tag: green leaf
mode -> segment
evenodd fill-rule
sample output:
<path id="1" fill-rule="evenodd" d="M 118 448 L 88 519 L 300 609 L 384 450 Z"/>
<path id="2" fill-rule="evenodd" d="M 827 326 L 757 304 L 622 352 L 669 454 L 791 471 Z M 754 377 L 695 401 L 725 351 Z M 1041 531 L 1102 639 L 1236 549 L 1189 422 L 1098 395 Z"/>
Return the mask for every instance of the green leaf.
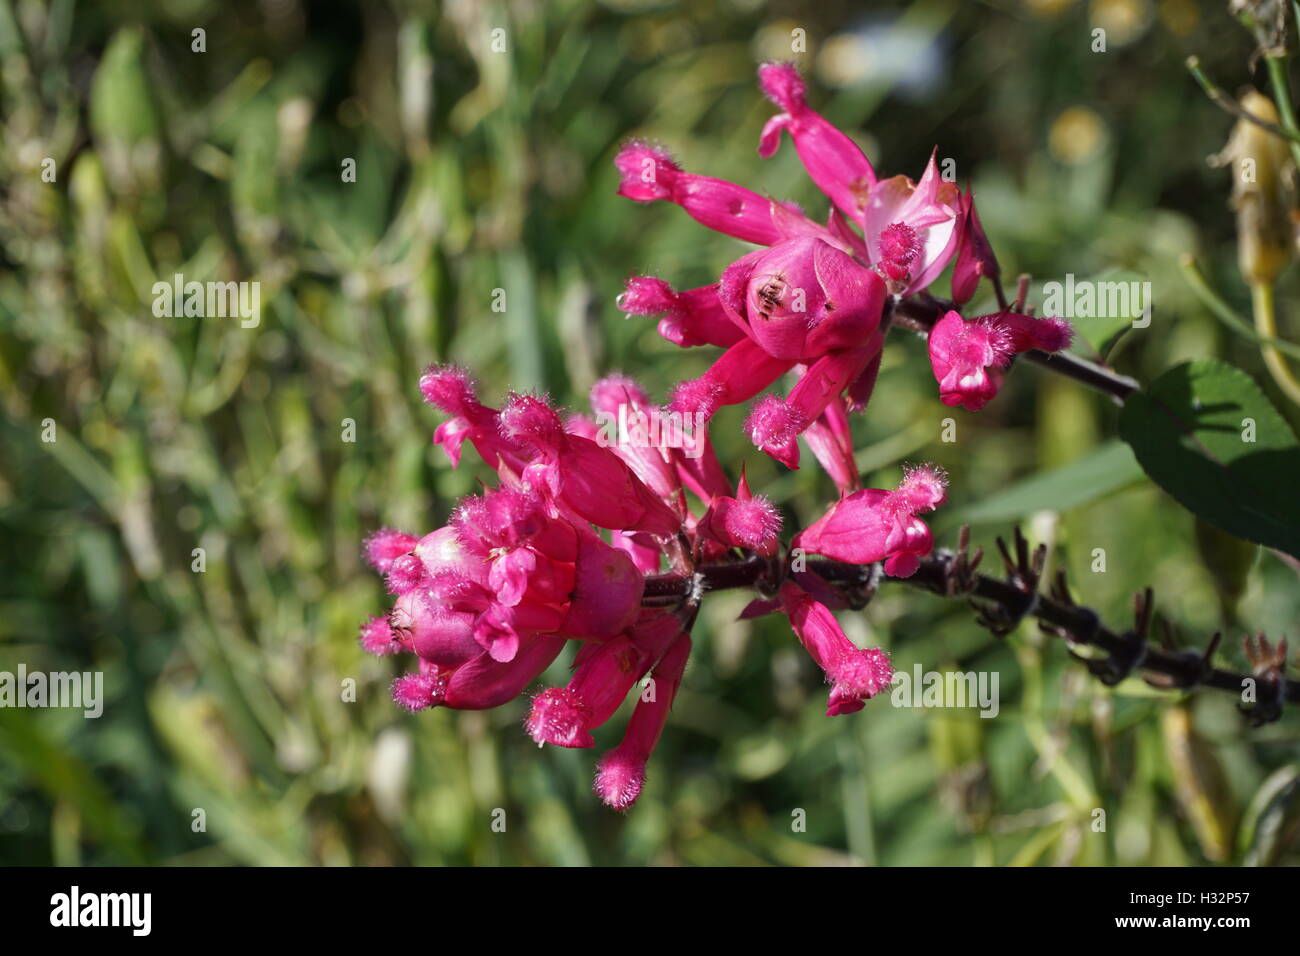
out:
<path id="1" fill-rule="evenodd" d="M 1121 442 L 1112 440 L 1067 465 L 1038 474 L 985 498 L 976 504 L 944 515 L 939 521 L 940 527 L 952 527 L 963 523 L 984 524 L 1017 519 L 1036 512 L 1048 510 L 1062 511 L 1090 503 L 1141 478 L 1142 471 L 1129 448 Z"/>
<path id="2" fill-rule="evenodd" d="M 1185 363 L 1164 373 L 1145 390 L 1127 398 L 1119 420 L 1120 436 L 1130 445 L 1148 476 L 1197 516 L 1234 535 L 1300 557 L 1300 498 L 1294 491 L 1295 476 L 1300 473 L 1300 447 L 1291 428 L 1247 374 L 1223 362 L 1208 359 Z"/>

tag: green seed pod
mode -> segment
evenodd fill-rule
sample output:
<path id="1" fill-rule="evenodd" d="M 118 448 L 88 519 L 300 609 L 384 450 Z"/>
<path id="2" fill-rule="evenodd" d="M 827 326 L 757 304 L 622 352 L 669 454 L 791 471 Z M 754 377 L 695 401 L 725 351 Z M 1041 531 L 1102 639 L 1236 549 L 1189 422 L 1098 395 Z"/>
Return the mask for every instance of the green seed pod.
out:
<path id="1" fill-rule="evenodd" d="M 1294 171 L 1286 144 L 1281 138 L 1256 124 L 1243 119 L 1238 121 L 1227 144 L 1216 158 L 1217 164 L 1231 166 L 1233 185 L 1230 206 L 1236 211 L 1239 267 L 1244 280 L 1249 285 L 1271 285 L 1291 258 L 1293 227 L 1290 212 Z M 1275 124 L 1279 122 L 1278 112 L 1270 98 L 1251 90 L 1240 99 L 1243 109 L 1262 120 Z"/>

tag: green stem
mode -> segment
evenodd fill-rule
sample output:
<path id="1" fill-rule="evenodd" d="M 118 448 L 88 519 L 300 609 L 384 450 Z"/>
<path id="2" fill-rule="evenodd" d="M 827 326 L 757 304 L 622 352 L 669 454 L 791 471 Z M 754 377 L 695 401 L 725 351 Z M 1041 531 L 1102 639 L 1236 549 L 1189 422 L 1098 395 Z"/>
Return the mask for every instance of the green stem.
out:
<path id="1" fill-rule="evenodd" d="M 1274 288 L 1272 284 L 1263 283 L 1251 286 L 1255 326 L 1261 337 L 1272 339 L 1276 338 L 1276 324 Z M 1269 345 L 1261 345 L 1261 354 L 1266 366 L 1277 385 L 1293 402 L 1300 406 L 1300 381 L 1297 381 L 1285 359 L 1277 349 Z"/>
<path id="2" fill-rule="evenodd" d="M 1300 168 L 1300 129 L 1297 125 L 1296 117 L 1290 93 L 1285 56 L 1266 55 L 1265 59 L 1274 96 L 1282 127 L 1289 136 L 1291 153 L 1296 163 Z"/>
<path id="3" fill-rule="evenodd" d="M 1213 289 L 1194 257 L 1185 254 L 1180 261 L 1180 266 L 1188 283 L 1197 297 L 1208 310 L 1228 328 L 1236 334 L 1260 346 L 1268 346 L 1300 360 L 1300 346 L 1275 338 L 1263 336 Z"/>
<path id="4" fill-rule="evenodd" d="M 1212 102 L 1230 114 L 1254 124 L 1292 143 L 1295 150 L 1300 143 L 1300 133 L 1263 119 L 1249 112 L 1211 80 L 1200 67 L 1199 58 L 1195 56 L 1189 56 L 1185 62 L 1188 69 Z"/>

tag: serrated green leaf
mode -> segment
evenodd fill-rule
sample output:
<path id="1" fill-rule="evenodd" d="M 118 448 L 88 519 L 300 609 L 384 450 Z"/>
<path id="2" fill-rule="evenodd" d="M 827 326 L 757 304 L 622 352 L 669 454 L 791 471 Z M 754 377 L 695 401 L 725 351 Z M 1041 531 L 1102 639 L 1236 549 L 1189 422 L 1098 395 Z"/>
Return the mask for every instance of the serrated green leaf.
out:
<path id="1" fill-rule="evenodd" d="M 1294 491 L 1295 476 L 1300 473 L 1300 448 L 1290 427 L 1247 373 L 1222 362 L 1209 359 L 1185 363 L 1164 373 L 1145 390 L 1127 398 L 1119 423 L 1121 437 L 1132 447 L 1144 471 L 1191 512 L 1232 534 L 1300 557 L 1300 498 Z"/>

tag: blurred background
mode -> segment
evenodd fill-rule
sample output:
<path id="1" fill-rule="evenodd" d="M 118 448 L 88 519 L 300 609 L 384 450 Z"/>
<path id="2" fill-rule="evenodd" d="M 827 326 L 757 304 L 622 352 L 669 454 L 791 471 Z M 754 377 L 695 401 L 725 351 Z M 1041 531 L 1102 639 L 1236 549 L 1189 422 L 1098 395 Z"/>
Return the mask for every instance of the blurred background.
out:
<path id="1" fill-rule="evenodd" d="M 688 675 L 636 809 L 613 814 L 589 790 L 596 751 L 538 750 L 520 729 L 525 700 L 487 713 L 399 712 L 387 690 L 403 663 L 362 654 L 357 625 L 388 606 L 381 583 L 359 560 L 363 536 L 381 525 L 430 531 L 486 472 L 473 462 L 454 472 L 429 438 L 442 417 L 419 400 L 417 374 L 430 362 L 454 359 L 476 371 L 487 402 L 535 385 L 575 408 L 601 374 L 626 370 L 656 394 L 706 368 L 716 350 L 680 351 L 614 305 L 628 274 L 659 274 L 681 289 L 710 282 L 745 249 L 664 203 L 642 207 L 617 197 L 612 155 L 633 134 L 661 140 L 686 167 L 827 212 L 788 144 L 770 161 L 755 155 L 759 131 L 770 113 L 753 75 L 764 58 L 796 59 L 810 77 L 810 103 L 858 139 L 882 174 L 919 175 L 934 145 L 973 186 L 1006 275 L 1145 278 L 1157 303 L 1150 330 L 1081 322 L 1077 350 L 1144 380 L 1192 356 L 1224 356 L 1252 372 L 1294 424 L 1298 411 L 1271 387 L 1255 347 L 1221 327 L 1183 281 L 1178 256 L 1196 253 L 1225 300 L 1243 308 L 1226 171 L 1207 166 L 1233 124 L 1200 93 L 1182 62 L 1192 52 L 1231 93 L 1249 81 L 1253 41 L 1220 3 L 1165 0 L 766 3 L 751 0 L 448 2 L 0 0 L 0 431 L 0 671 L 103 671 L 105 713 L 0 708 L 0 862 L 7 864 L 1027 864 L 1297 863 L 1297 720 L 1248 729 L 1229 695 L 1160 695 L 1137 679 L 1107 690 L 1028 624 L 1002 642 L 977 627 L 968 606 L 888 584 L 865 612 L 841 616 L 852 638 L 887 647 L 899 668 L 998 672 L 1001 713 L 899 708 L 882 696 L 854 717 L 824 718 L 826 686 L 782 619 L 736 622 L 746 596 L 727 592 L 706 600 Z M 1294 636 L 1300 603 L 1295 572 L 1275 556 L 1208 532 L 1144 477 L 1115 437 L 1116 407 L 1078 385 L 1025 365 L 981 414 L 941 406 L 921 340 L 899 332 L 888 343 L 874 403 L 854 424 L 866 484 L 892 486 L 904 461 L 934 460 L 952 473 L 951 503 L 932 517 L 941 545 L 968 519 L 981 546 L 1019 524 L 1070 572 L 1076 598 L 1127 627 L 1133 591 L 1152 584 L 1162 613 L 1189 645 L 1225 630 L 1220 665 L 1245 668 L 1238 637 L 1248 629 Z M 819 468 L 789 473 L 752 449 L 732 408 L 712 428 L 722 458 L 801 525 L 834 497 Z M 151 285 L 178 272 L 190 280 L 259 280 L 262 320 L 154 317 Z M 597 734 L 600 751 L 618 742 L 626 710 Z M 1284 326 L 1296 293 L 1291 274 L 1280 289 Z M 507 832 L 492 831 L 493 809 L 506 809 Z M 565 654 L 547 678 L 564 682 Z"/>

